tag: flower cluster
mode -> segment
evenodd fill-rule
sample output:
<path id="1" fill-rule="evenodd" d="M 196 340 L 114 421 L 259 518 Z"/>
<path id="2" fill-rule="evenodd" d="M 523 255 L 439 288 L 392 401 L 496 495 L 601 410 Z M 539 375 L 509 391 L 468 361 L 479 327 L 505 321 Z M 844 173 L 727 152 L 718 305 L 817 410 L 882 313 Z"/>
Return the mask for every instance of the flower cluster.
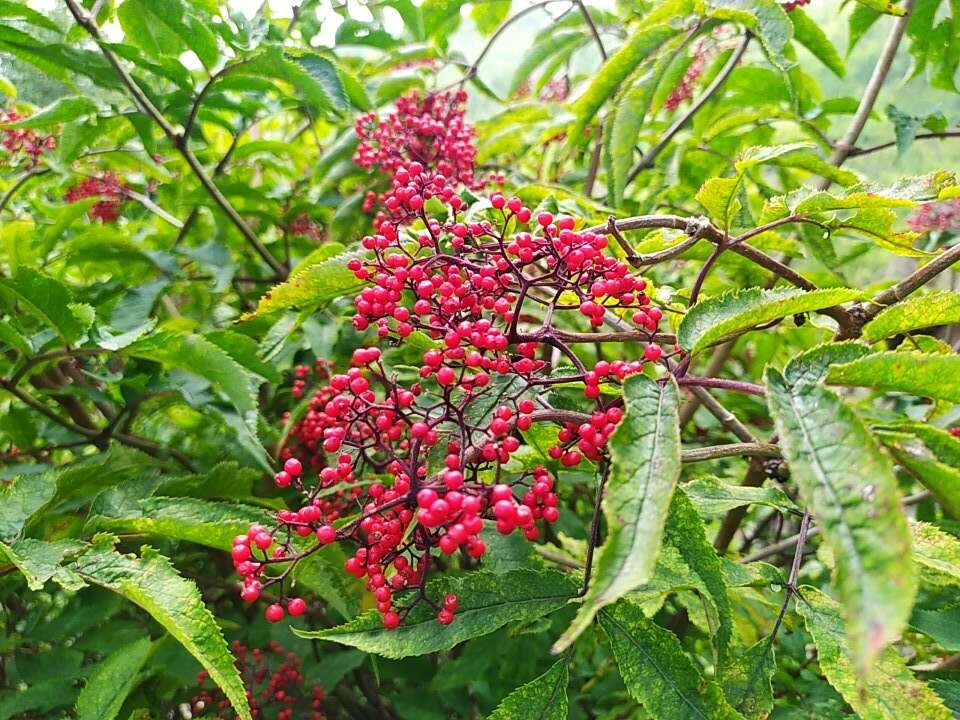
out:
<path id="1" fill-rule="evenodd" d="M 908 226 L 915 232 L 946 231 L 960 231 L 960 198 L 954 198 L 948 200 L 924 203 L 918 206 L 907 219 Z"/>
<path id="2" fill-rule="evenodd" d="M 235 539 L 233 559 L 243 582 L 242 597 L 250 602 L 274 586 L 281 594 L 265 611 L 270 621 L 305 612 L 304 601 L 284 595 L 285 582 L 296 563 L 322 546 L 337 542 L 351 548 L 343 568 L 372 591 L 385 628 L 396 628 L 421 601 L 433 607 L 440 624 L 453 623 L 460 599 L 453 595 L 431 599 L 426 582 L 432 568 L 449 564 L 457 553 L 470 563 L 486 555 L 485 532 L 518 533 L 532 542 L 540 536 L 542 523 L 555 523 L 561 514 L 555 475 L 547 466 L 555 458 L 563 468 L 603 457 L 606 442 L 623 416 L 622 401 L 603 391 L 662 358 L 655 335 L 663 314 L 645 293 L 647 283 L 615 255 L 605 232 L 579 228 L 575 217 L 530 209 L 520 199 L 494 192 L 472 209 L 456 191 L 456 179 L 414 161 L 397 166 L 373 233 L 360 241 L 368 256 L 350 260 L 347 267 L 367 286 L 355 297 L 353 325 L 389 345 L 404 345 L 416 333 L 423 351 L 415 374 L 405 375 L 389 364 L 378 346 L 356 349 L 349 368 L 318 383 L 306 412 L 292 430 L 276 485 L 299 493 L 298 508 L 279 512 L 274 529 L 257 526 Z M 636 327 L 627 333 L 644 346 L 640 360 L 599 360 L 589 368 L 571 345 L 601 337 L 588 331 L 609 322 Z M 545 422 L 561 424 L 556 444 L 538 464 L 518 456 L 526 430 Z M 558 409 L 547 403 L 547 392 L 554 386 L 578 386 L 596 410 L 591 414 Z M 309 368 L 297 369 L 294 389 L 303 393 Z"/>
<path id="3" fill-rule="evenodd" d="M 98 176 L 85 178 L 68 189 L 65 195 L 65 200 L 69 203 L 74 203 L 82 199 L 90 197 L 98 197 L 102 199 L 89 209 L 89 216 L 104 223 L 115 222 L 119 216 L 119 209 L 126 196 L 126 189 L 115 174 L 111 172 L 105 172 Z"/>
<path id="4" fill-rule="evenodd" d="M 57 142 L 56 137 L 52 135 L 40 135 L 32 130 L 24 128 L 6 128 L 2 130 L 3 138 L 0 142 L 10 157 L 11 161 L 19 157 L 26 157 L 32 167 L 37 165 L 41 154 L 45 151 L 56 148 Z M 27 118 L 15 111 L 0 111 L 0 124 L 14 123 Z"/>
<path id="5" fill-rule="evenodd" d="M 265 650 L 257 648 L 251 649 L 238 642 L 233 642 L 232 649 L 237 659 L 236 664 L 245 685 L 251 714 L 259 720 L 320 720 L 324 717 L 321 711 L 324 695 L 322 687 L 318 686 L 307 688 L 300 667 L 301 662 L 295 653 L 287 652 L 277 641 L 271 641 Z M 191 701 L 191 711 L 195 717 L 215 718 L 229 720 L 239 717 L 219 687 L 213 684 L 207 689 L 208 674 L 202 670 L 196 679 L 200 689 Z"/>

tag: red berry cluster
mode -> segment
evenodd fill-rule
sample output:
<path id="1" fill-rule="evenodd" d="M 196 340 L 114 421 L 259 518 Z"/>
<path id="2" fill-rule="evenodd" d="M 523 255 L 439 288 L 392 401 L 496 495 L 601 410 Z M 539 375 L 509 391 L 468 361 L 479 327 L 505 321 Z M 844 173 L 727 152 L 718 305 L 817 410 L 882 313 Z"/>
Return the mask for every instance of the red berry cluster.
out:
<path id="1" fill-rule="evenodd" d="M 324 716 L 321 711 L 324 695 L 322 687 L 318 686 L 307 688 L 300 667 L 301 662 L 294 652 L 288 652 L 277 642 L 271 641 L 265 650 L 257 648 L 251 649 L 236 641 L 232 645 L 237 667 L 245 684 L 251 715 L 258 720 L 321 720 Z M 214 684 L 207 690 L 208 673 L 201 671 L 196 679 L 200 689 L 191 701 L 191 711 L 195 717 L 206 717 L 231 720 L 239 716 L 221 690 Z"/>
<path id="2" fill-rule="evenodd" d="M 907 223 L 911 230 L 921 233 L 933 231 L 960 231 L 960 197 L 943 201 L 924 203 L 918 206 L 907 219 Z"/>
<path id="3" fill-rule="evenodd" d="M 40 155 L 45 151 L 55 149 L 57 144 L 56 136 L 50 135 L 39 135 L 35 131 L 24 128 L 6 128 L 2 130 L 3 138 L 0 143 L 9 155 L 11 161 L 20 156 L 28 158 L 30 165 L 35 167 L 38 163 Z M 0 124 L 14 123 L 28 118 L 14 111 L 0 111 Z"/>
<path id="4" fill-rule="evenodd" d="M 700 38 L 691 50 L 692 60 L 681 78 L 664 102 L 664 108 L 669 111 L 673 111 L 683 102 L 691 98 L 696 84 L 702 75 L 706 65 L 707 56 L 705 38 Z"/>
<path id="5" fill-rule="evenodd" d="M 126 196 L 126 188 L 113 172 L 105 172 L 98 176 L 85 178 L 67 190 L 65 200 L 69 203 L 74 203 L 82 199 L 90 197 L 98 197 L 103 198 L 89 209 L 89 214 L 92 219 L 97 219 L 104 223 L 114 222 L 118 219 L 120 207 Z"/>
<path id="6" fill-rule="evenodd" d="M 367 257 L 351 259 L 347 266 L 366 286 L 355 298 L 354 328 L 373 331 L 378 341 L 399 346 L 417 332 L 424 349 L 416 378 L 391 369 L 377 346 L 357 349 L 346 372 L 328 375 L 322 365 L 305 414 L 293 427 L 283 452 L 284 469 L 275 476 L 277 487 L 298 493 L 297 508 L 279 512 L 274 529 L 255 526 L 234 541 L 234 563 L 243 580 L 242 597 L 250 602 L 274 586 L 280 593 L 265 613 L 272 622 L 305 611 L 303 600 L 285 596 L 285 580 L 302 558 L 335 541 L 352 547 L 343 567 L 373 594 L 385 627 L 393 629 L 421 601 L 432 607 L 440 624 L 452 623 L 460 600 L 451 593 L 436 601 L 426 592 L 430 569 L 447 565 L 458 555 L 469 565 L 486 555 L 485 527 L 506 535 L 517 531 L 532 542 L 540 536 L 539 523 L 556 523 L 560 514 L 554 476 L 545 466 L 513 461 L 534 422 L 561 423 L 557 444 L 548 453 L 564 467 L 602 458 L 607 441 L 623 415 L 622 400 L 601 391 L 661 359 L 662 349 L 653 341 L 663 313 L 646 296 L 646 282 L 612 251 L 606 233 L 580 229 L 574 217 L 530 209 L 520 199 L 495 192 L 471 209 L 457 190 L 475 185 L 473 133 L 463 122 L 464 93 L 441 93 L 423 98 L 415 94 L 400 99 L 396 112 L 381 121 L 368 114 L 357 122 L 359 164 L 393 171 L 390 187 L 378 198 L 384 209 L 374 218 L 374 233 L 361 239 Z M 641 360 L 598 361 L 588 368 L 571 343 L 594 341 L 594 334 L 568 328 L 597 328 L 608 321 L 623 327 L 622 317 L 634 321 L 633 339 L 645 343 Z M 592 415 L 553 408 L 544 399 L 551 386 L 578 384 L 596 408 Z M 295 372 L 293 397 L 303 397 L 310 369 L 302 365 Z"/>
<path id="7" fill-rule="evenodd" d="M 307 213 L 299 213 L 289 225 L 289 232 L 294 235 L 308 238 L 315 241 L 322 240 L 322 232 L 320 226 L 312 220 Z"/>
<path id="8" fill-rule="evenodd" d="M 951 427 L 948 431 L 951 436 L 955 437 L 960 438 L 960 426 Z"/>

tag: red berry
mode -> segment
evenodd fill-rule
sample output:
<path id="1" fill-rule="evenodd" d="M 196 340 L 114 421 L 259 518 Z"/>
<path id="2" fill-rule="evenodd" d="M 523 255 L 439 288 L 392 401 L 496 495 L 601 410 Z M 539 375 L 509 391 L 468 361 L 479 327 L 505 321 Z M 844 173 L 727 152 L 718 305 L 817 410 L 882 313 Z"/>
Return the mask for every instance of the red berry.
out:
<path id="1" fill-rule="evenodd" d="M 280 604 L 275 603 L 267 606 L 265 613 L 265 618 L 272 623 L 276 623 L 280 621 L 284 618 L 285 612 L 283 608 Z"/>

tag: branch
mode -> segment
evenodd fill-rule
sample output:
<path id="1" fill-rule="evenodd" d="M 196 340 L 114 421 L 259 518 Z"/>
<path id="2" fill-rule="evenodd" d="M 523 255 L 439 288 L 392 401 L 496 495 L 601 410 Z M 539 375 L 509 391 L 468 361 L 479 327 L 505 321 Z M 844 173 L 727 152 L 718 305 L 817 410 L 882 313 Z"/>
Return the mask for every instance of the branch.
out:
<path id="1" fill-rule="evenodd" d="M 896 146 L 897 142 L 895 140 L 863 148 L 855 147 L 849 151 L 848 157 L 856 157 L 869 154 Z M 913 140 L 932 139 L 944 139 L 956 137 L 960 137 L 960 129 L 955 131 L 935 132 L 917 134 Z"/>
<path id="2" fill-rule="evenodd" d="M 681 461 L 685 463 L 698 462 L 726 457 L 747 456 L 762 458 L 781 458 L 780 448 L 776 445 L 771 443 L 732 443 L 727 445 L 709 446 L 681 452 Z"/>
<path id="3" fill-rule="evenodd" d="M 656 159 L 671 141 L 722 86 L 739 63 L 749 44 L 753 33 L 746 31 L 726 64 L 710 84 L 684 114 L 678 118 L 665 132 L 661 139 L 648 151 L 630 172 L 627 179 L 628 184 L 634 180 L 639 173 L 652 167 Z"/>
<path id="4" fill-rule="evenodd" d="M 123 65 L 109 48 L 96 22 L 81 9 L 75 0 L 65 0 L 67 6 L 76 21 L 95 41 L 103 54 L 133 98 L 135 103 L 157 124 L 174 147 L 183 157 L 206 191 L 227 216 L 261 258 L 280 276 L 286 277 L 286 270 L 260 241 L 229 201 L 211 180 L 196 157 L 187 145 L 186 136 L 178 132 L 146 95 Z"/>
<path id="5" fill-rule="evenodd" d="M 865 311 L 865 321 L 873 318 L 884 308 L 902 300 L 910 294 L 927 283 L 939 274 L 960 260 L 960 243 L 950 248 L 928 263 L 914 271 L 897 284 L 875 296 Z"/>
<path id="6" fill-rule="evenodd" d="M 834 145 L 834 149 L 829 161 L 831 165 L 838 167 L 849 157 L 872 111 L 880 91 L 889 72 L 912 13 L 914 0 L 904 0 L 903 4 L 904 14 L 894 22 L 870 79 L 864 91 L 857 110 L 846 133 Z M 825 191 L 831 184 L 831 180 L 823 177 L 816 188 Z"/>
<path id="7" fill-rule="evenodd" d="M 699 402 L 728 430 L 744 443 L 759 443 L 758 439 L 742 424 L 738 418 L 711 395 L 705 387 L 693 385 L 690 389 Z"/>
<path id="8" fill-rule="evenodd" d="M 677 382 L 680 386 L 696 386 L 710 388 L 722 389 L 764 397 L 765 393 L 763 386 L 747 382 L 721 378 L 683 375 L 675 378 Z"/>

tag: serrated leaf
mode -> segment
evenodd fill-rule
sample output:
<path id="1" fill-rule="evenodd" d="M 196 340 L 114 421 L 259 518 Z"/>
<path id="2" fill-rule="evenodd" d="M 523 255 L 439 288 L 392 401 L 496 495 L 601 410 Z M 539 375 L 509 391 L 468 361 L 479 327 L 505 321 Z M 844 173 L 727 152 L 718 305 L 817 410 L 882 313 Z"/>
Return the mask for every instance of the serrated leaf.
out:
<path id="1" fill-rule="evenodd" d="M 89 529 L 150 534 L 192 542 L 222 550 L 229 550 L 232 546 L 232 538 L 247 531 L 253 523 L 269 524 L 272 516 L 263 509 L 237 503 L 217 502 L 192 498 L 160 497 L 147 497 L 139 500 L 125 512 L 110 512 L 94 504 L 88 524 Z"/>
<path id="2" fill-rule="evenodd" d="M 952 583 L 960 582 L 960 539 L 930 524 L 921 522 L 911 522 L 910 527 L 913 537 L 914 558 L 926 575 L 943 578 Z"/>
<path id="3" fill-rule="evenodd" d="M 20 268 L 14 276 L 0 279 L 0 291 L 11 303 L 15 302 L 24 310 L 55 330 L 65 342 L 70 343 L 78 339 L 87 329 L 71 308 L 73 297 L 71 291 L 57 280 L 30 268 Z"/>
<path id="4" fill-rule="evenodd" d="M 939 698 L 929 687 L 914 676 L 896 650 L 889 647 L 880 652 L 871 667 L 871 673 L 867 682 L 861 682 L 860 669 L 844 638 L 844 624 L 838 604 L 815 587 L 804 586 L 800 592 L 806 602 L 798 602 L 796 607 L 813 639 L 816 648 L 820 669 L 830 682 L 863 720 L 902 720 L 906 718 L 922 718 L 926 720 L 951 720 L 952 715 Z"/>
<path id="5" fill-rule="evenodd" d="M 821 28 L 799 7 L 794 7 L 789 14 L 794 28 L 794 38 L 838 77 L 844 77 L 846 73 L 846 67 L 842 57 L 839 52 Z"/>
<path id="6" fill-rule="evenodd" d="M 52 472 L 32 475 L 20 475 L 0 489 L 0 540 L 8 542 L 16 538 L 31 518 L 50 503 L 57 491 L 57 482 Z"/>
<path id="7" fill-rule="evenodd" d="M 726 483 L 714 476 L 702 476 L 680 486 L 700 515 L 722 515 L 733 509 L 753 504 L 757 504 L 781 510 L 796 509 L 796 505 L 781 489 L 774 487 L 753 487 Z"/>
<path id="8" fill-rule="evenodd" d="M 794 29 L 782 5 L 774 0 L 707 0 L 707 16 L 715 18 L 740 22 L 754 32 L 771 62 L 782 71 L 787 70 L 792 63 L 784 56 L 784 52 L 793 35 Z"/>
<path id="9" fill-rule="evenodd" d="M 97 109 L 97 104 L 86 96 L 71 96 L 60 98 L 26 118 L 16 122 L 0 124 L 0 127 L 9 128 L 44 128 L 67 122 L 96 113 Z"/>
<path id="10" fill-rule="evenodd" d="M 871 349 L 863 344 L 853 341 L 845 342 L 832 342 L 817 346 L 795 356 L 785 365 L 784 376 L 790 385 L 797 385 L 803 383 L 817 384 L 824 381 L 831 365 L 849 363 L 871 353 Z"/>
<path id="11" fill-rule="evenodd" d="M 62 565 L 65 556 L 78 550 L 83 545 L 78 541 L 67 539 L 55 540 L 49 542 L 32 538 L 22 538 L 10 545 L 0 542 L 0 551 L 23 575 L 30 590 L 42 590 L 47 581 L 52 579 L 65 589 L 72 591 L 80 590 L 85 584 L 82 579 L 69 568 Z"/>
<path id="12" fill-rule="evenodd" d="M 149 637 L 144 637 L 113 652 L 97 664 L 77 699 L 75 709 L 78 720 L 113 720 L 117 717 L 126 698 L 136 685 L 140 671 L 147 659 L 151 650 L 151 642 Z"/>
<path id="13" fill-rule="evenodd" d="M 30 7 L 24 3 L 4 0 L 0 4 L 0 18 L 15 18 L 23 20 L 35 26 L 58 34 L 62 34 L 62 30 L 56 22 Z"/>
<path id="14" fill-rule="evenodd" d="M 913 330 L 934 326 L 960 323 L 960 293 L 946 290 L 934 290 L 925 294 L 914 294 L 899 302 L 884 309 L 863 327 L 862 337 L 869 341 L 876 341 Z"/>
<path id="15" fill-rule="evenodd" d="M 944 703 L 956 716 L 960 714 L 960 681 L 937 678 L 929 680 L 930 687 L 940 696 Z"/>
<path id="16" fill-rule="evenodd" d="M 910 620 L 911 628 L 926 635 L 948 652 L 960 652 L 960 606 L 955 606 L 934 610 L 915 609 Z"/>
<path id="17" fill-rule="evenodd" d="M 272 365 L 263 361 L 259 358 L 257 342 L 251 337 L 227 330 L 220 330 L 206 333 L 203 337 L 226 352 L 237 362 L 251 372 L 271 383 L 279 385 L 282 381 L 282 377 L 279 371 Z"/>
<path id="18" fill-rule="evenodd" d="M 158 362 L 192 373 L 204 378 L 228 397 L 239 414 L 251 438 L 259 445 L 256 439 L 258 408 L 256 394 L 247 371 L 226 352 L 201 336 L 161 330 L 126 347 L 123 352 L 128 355 Z"/>
<path id="19" fill-rule="evenodd" d="M 711 604 L 717 619 L 709 618 L 718 664 L 722 667 L 726 662 L 733 631 L 732 614 L 720 560 L 712 544 L 707 540 L 704 524 L 693 505 L 681 488 L 674 493 L 670 508 L 664 537 L 678 552 L 690 570 L 698 579 L 707 601 Z"/>
<path id="20" fill-rule="evenodd" d="M 583 31 L 568 31 L 553 33 L 549 37 L 539 39 L 537 43 L 531 45 L 517 65 L 506 93 L 507 97 L 512 97 L 517 90 L 530 76 L 536 69 L 554 55 L 558 55 L 574 48 L 583 43 L 586 39 Z"/>
<path id="21" fill-rule="evenodd" d="M 591 81 L 584 93 L 577 99 L 571 108 L 576 116 L 568 135 L 572 144 L 580 144 L 583 139 L 583 132 L 606 101 L 616 93 L 630 74 L 634 72 L 642 61 L 679 31 L 665 23 L 651 24 L 648 19 L 640 29 L 634 32 L 592 77 Z"/>
<path id="22" fill-rule="evenodd" d="M 569 676 L 566 658 L 561 658 L 544 673 L 528 683 L 518 688 L 505 697 L 493 712 L 487 716 L 487 720 L 527 720 L 534 717 L 540 720 L 566 720 L 568 716 L 567 688 Z"/>
<path id="23" fill-rule="evenodd" d="M 710 218 L 722 228 L 729 229 L 732 222 L 732 218 L 738 215 L 742 206 L 737 196 L 741 177 L 732 178 L 712 178 L 706 181 L 696 194 L 695 199 L 703 206 Z"/>
<path id="24" fill-rule="evenodd" d="M 384 629 L 380 614 L 372 610 L 342 626 L 314 631 L 293 630 L 300 637 L 322 639 L 357 648 L 366 652 L 394 659 L 416 656 L 449 649 L 461 642 L 493 632 L 511 622 L 529 621 L 551 613 L 567 604 L 577 591 L 576 581 L 563 574 L 551 571 L 515 570 L 504 574 L 473 572 L 460 576 L 443 576 L 429 583 L 427 591 L 431 597 L 442 597 L 451 591 L 458 596 L 459 602 L 455 621 L 449 626 L 439 626 L 434 610 L 424 603 L 417 604 L 397 630 Z"/>
<path id="25" fill-rule="evenodd" d="M 953 402 L 960 402 L 960 356 L 954 355 L 891 351 L 885 351 L 871 354 L 849 363 L 831 366 L 827 376 L 827 382 L 841 385 L 864 386 L 886 391 L 894 391 Z"/>
<path id="26" fill-rule="evenodd" d="M 79 559 L 75 569 L 86 581 L 102 586 L 119 594 L 142 608 L 151 615 L 206 669 L 212 679 L 224 692 L 239 716 L 245 720 L 252 720 L 242 680 L 215 618 L 205 606 L 195 583 L 182 577 L 166 558 L 149 548 L 144 547 L 141 557 L 121 554 L 99 544 Z"/>
<path id="27" fill-rule="evenodd" d="M 835 583 L 844 606 L 848 636 L 859 673 L 863 676 L 886 645 L 898 637 L 910 614 L 916 590 L 910 539 L 892 467 L 859 417 L 832 390 L 813 383 L 789 384 L 777 370 L 768 366 L 765 377 L 768 402 L 791 473 L 836 559 Z"/>
<path id="28" fill-rule="evenodd" d="M 677 386 L 672 378 L 662 384 L 636 374 L 624 382 L 625 416 L 609 440 L 610 467 L 602 505 L 608 528 L 607 538 L 598 550 L 589 588 L 573 623 L 553 647 L 556 653 L 569 646 L 592 621 L 598 611 L 647 581 L 653 572 L 680 469 L 679 403 Z"/>
<path id="29" fill-rule="evenodd" d="M 327 258 L 309 267 L 304 267 L 284 282 L 274 287 L 261 298 L 255 310 L 244 315 L 242 319 L 247 320 L 263 315 L 293 308 L 311 308 L 351 294 L 364 286 L 346 266 L 347 262 L 352 258 L 363 257 L 363 252 L 348 251 L 341 254 Z"/>
<path id="30" fill-rule="evenodd" d="M 647 618 L 639 606 L 626 600 L 621 600 L 614 605 L 603 609 L 599 613 L 599 623 L 612 648 L 620 674 L 632 698 L 643 705 L 645 710 L 658 720 L 736 720 L 741 717 L 725 700 L 720 689 L 714 682 L 704 680 L 696 666 L 685 654 L 677 637 Z"/>
<path id="31" fill-rule="evenodd" d="M 904 422 L 876 430 L 877 435 L 897 462 L 929 490 L 946 511 L 955 518 L 960 519 L 960 442 L 945 431 L 923 423 Z"/>
<path id="32" fill-rule="evenodd" d="M 179 56 L 184 49 L 193 51 L 208 70 L 217 63 L 219 56 L 216 37 L 206 24 L 184 9 L 181 0 L 126 0 L 118 9 L 117 16 L 124 31 L 126 41 L 138 46 L 154 59 L 162 59 L 166 56 Z"/>
<path id="33" fill-rule="evenodd" d="M 774 701 L 771 679 L 776 669 L 773 645 L 770 639 L 764 638 L 748 648 L 735 654 L 725 669 L 722 684 L 728 703 L 749 720 L 762 720 L 768 717 L 773 709 Z"/>
<path id="34" fill-rule="evenodd" d="M 703 300 L 692 307 L 683 318 L 677 330 L 678 343 L 692 354 L 742 333 L 756 326 L 800 313 L 811 312 L 854 300 L 862 296 L 859 291 L 843 288 L 833 288 L 808 291 L 791 288 L 746 288 Z"/>

